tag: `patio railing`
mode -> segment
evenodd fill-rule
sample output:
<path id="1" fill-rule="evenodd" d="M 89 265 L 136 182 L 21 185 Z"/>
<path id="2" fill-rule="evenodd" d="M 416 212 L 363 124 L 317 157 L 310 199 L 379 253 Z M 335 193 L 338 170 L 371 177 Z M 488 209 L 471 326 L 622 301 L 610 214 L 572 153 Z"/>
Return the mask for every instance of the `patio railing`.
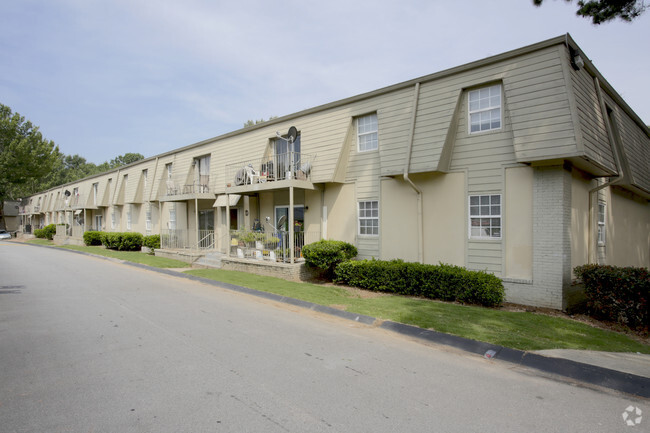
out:
<path id="1" fill-rule="evenodd" d="M 183 249 L 188 247 L 189 245 L 187 241 L 188 240 L 188 236 L 187 230 L 177 229 L 166 229 L 162 230 L 161 237 L 161 249 Z"/>
<path id="2" fill-rule="evenodd" d="M 234 230 L 230 232 L 230 244 L 229 255 L 233 257 L 285 262 L 290 261 L 289 232 L 256 232 L 245 230 Z M 294 260 L 302 258 L 302 248 L 308 244 L 320 240 L 320 232 L 294 232 Z"/>

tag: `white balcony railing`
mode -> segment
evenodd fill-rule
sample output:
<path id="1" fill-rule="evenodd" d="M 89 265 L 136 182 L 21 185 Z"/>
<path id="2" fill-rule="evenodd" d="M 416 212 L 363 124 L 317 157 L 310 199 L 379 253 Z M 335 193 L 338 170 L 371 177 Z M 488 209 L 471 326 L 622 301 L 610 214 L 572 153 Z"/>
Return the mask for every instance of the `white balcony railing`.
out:
<path id="1" fill-rule="evenodd" d="M 285 180 L 300 180 L 311 181 L 311 174 L 314 158 L 313 156 L 298 152 L 290 152 L 281 154 L 274 154 L 269 158 L 241 161 L 226 166 L 226 187 L 249 185 L 261 183 Z"/>

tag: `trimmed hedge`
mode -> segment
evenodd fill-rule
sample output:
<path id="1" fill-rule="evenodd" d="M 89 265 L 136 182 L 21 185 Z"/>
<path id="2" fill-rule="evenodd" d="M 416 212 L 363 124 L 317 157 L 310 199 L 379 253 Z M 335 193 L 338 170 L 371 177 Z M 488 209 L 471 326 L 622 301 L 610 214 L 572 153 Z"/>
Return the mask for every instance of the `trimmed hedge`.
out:
<path id="1" fill-rule="evenodd" d="M 83 233 L 84 244 L 87 246 L 101 245 L 102 243 L 101 238 L 102 232 L 96 231 L 87 231 Z"/>
<path id="2" fill-rule="evenodd" d="M 584 291 L 587 298 L 587 308 L 590 315 L 596 318 L 619 323 L 632 329 L 649 331 L 650 325 L 649 301 L 650 297 L 650 274 L 646 268 L 607 266 L 592 264 L 574 267 L 575 276 L 584 284 Z"/>
<path id="3" fill-rule="evenodd" d="M 109 249 L 114 249 L 122 251 L 135 251 L 140 249 L 143 244 L 144 238 L 142 234 L 133 232 L 101 232 L 101 241 L 104 246 Z"/>
<path id="4" fill-rule="evenodd" d="M 45 238 L 45 230 L 43 229 L 34 229 L 33 234 L 34 234 L 36 238 Z"/>
<path id="5" fill-rule="evenodd" d="M 497 276 L 480 271 L 471 271 L 461 267 L 445 264 L 433 265 L 405 262 L 401 260 L 383 261 L 377 260 L 343 261 L 334 270 L 335 277 L 333 281 L 369 290 L 393 293 L 410 296 L 415 296 L 489 306 L 498 306 L 503 302 L 505 294 L 502 282 Z"/>
<path id="6" fill-rule="evenodd" d="M 153 235 L 145 236 L 143 240 L 143 246 L 147 247 L 153 250 L 158 249 L 160 249 L 160 235 L 156 234 L 157 235 Z"/>
<path id="7" fill-rule="evenodd" d="M 331 240 L 322 240 L 306 245 L 302 249 L 302 254 L 305 259 L 305 263 L 309 266 L 321 269 L 325 271 L 325 275 L 331 278 L 335 267 L 342 262 L 356 257 L 357 253 L 356 247 L 346 242 Z"/>
<path id="8" fill-rule="evenodd" d="M 34 233 L 36 237 L 40 238 L 44 238 L 49 240 L 53 240 L 53 238 L 56 233 L 56 224 L 49 224 L 42 229 L 38 229 L 34 230 Z"/>

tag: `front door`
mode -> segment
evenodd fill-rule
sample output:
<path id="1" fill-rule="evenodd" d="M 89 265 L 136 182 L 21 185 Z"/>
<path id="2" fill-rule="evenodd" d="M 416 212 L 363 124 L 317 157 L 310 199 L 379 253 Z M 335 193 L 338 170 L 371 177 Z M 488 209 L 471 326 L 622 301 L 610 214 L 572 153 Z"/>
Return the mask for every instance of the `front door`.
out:
<path id="1" fill-rule="evenodd" d="M 213 247 L 214 243 L 214 212 L 213 208 L 208 210 L 199 210 L 199 247 L 203 249 Z"/>

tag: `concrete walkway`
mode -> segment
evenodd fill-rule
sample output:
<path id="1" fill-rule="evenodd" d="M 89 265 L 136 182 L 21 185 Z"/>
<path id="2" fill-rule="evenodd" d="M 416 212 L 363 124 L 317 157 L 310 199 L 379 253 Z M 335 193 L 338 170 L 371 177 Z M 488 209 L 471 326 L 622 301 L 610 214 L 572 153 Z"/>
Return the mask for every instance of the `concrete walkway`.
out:
<path id="1" fill-rule="evenodd" d="M 548 357 L 566 359 L 582 363 L 618 371 L 648 378 L 650 378 L 650 355 L 646 354 L 634 353 L 601 352 L 597 351 L 562 349 L 548 350 L 536 351 L 535 353 Z"/>

